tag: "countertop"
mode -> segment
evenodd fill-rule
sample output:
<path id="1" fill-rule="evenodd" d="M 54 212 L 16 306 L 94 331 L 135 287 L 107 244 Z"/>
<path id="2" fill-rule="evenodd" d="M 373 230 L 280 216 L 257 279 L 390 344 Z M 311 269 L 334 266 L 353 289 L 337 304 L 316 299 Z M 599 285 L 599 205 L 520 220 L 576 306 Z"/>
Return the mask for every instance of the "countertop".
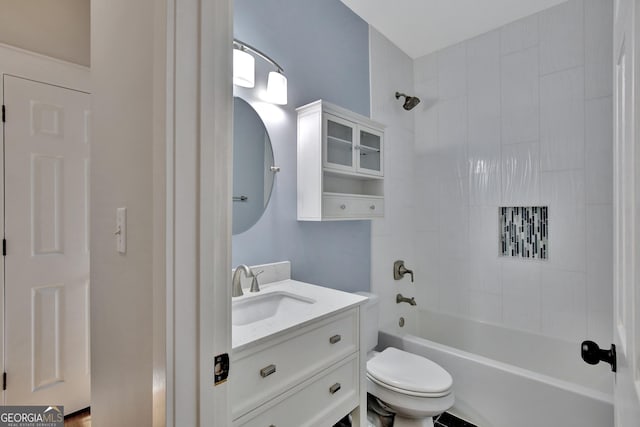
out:
<path id="1" fill-rule="evenodd" d="M 262 285 L 260 293 L 253 293 L 245 292 L 244 296 L 232 298 L 232 304 L 257 296 L 279 291 L 295 294 L 316 301 L 303 310 L 289 316 L 276 316 L 245 325 L 232 325 L 232 350 L 236 353 L 297 328 L 301 328 L 312 322 L 326 318 L 334 314 L 365 303 L 368 299 L 362 296 L 289 279 Z"/>

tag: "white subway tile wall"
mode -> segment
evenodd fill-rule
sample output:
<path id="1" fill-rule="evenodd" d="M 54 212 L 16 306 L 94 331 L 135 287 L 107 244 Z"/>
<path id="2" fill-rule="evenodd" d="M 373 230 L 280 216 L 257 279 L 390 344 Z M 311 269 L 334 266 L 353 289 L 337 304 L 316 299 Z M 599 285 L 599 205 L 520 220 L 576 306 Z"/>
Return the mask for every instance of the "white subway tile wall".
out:
<path id="1" fill-rule="evenodd" d="M 385 168 L 386 218 L 372 223 L 372 290 L 391 300 L 398 291 L 416 297 L 417 306 L 578 342 L 586 338 L 605 341 L 612 336 L 612 83 L 611 68 L 612 0 L 573 0 L 413 61 L 371 27 L 370 32 L 372 117 L 386 124 L 396 138 L 386 138 L 390 153 Z M 500 257 L 499 211 L 499 207 L 548 206 L 549 258 L 543 261 Z M 411 90 L 423 100 L 412 112 L 403 111 L 392 96 L 396 90 Z M 416 282 L 394 281 L 390 269 L 394 259 L 403 259 L 415 272 Z M 383 323 L 396 322 L 399 315 L 412 316 L 412 309 L 389 302 L 383 303 Z"/>
<path id="2" fill-rule="evenodd" d="M 544 171 L 576 169 L 584 168 L 585 105 L 584 90 L 584 67 L 579 66 L 574 68 L 545 75 L 540 78 L 540 162 L 540 169 Z"/>
<path id="3" fill-rule="evenodd" d="M 536 45 L 526 49 L 501 56 L 500 61 L 501 99 L 501 115 L 502 131 L 501 140 L 502 144 L 511 144 L 538 141 L 539 135 L 540 94 L 539 89 L 540 84 L 539 61 L 539 47 Z"/>
<path id="4" fill-rule="evenodd" d="M 584 25 L 585 15 L 584 10 L 585 0 L 570 0 L 558 6 L 539 13 L 539 22 L 541 73 L 543 75 L 583 65 L 584 61 L 584 48 L 585 38 Z"/>
<path id="5" fill-rule="evenodd" d="M 414 115 L 404 110 L 401 102 L 394 97 L 396 90 L 413 95 L 413 60 L 378 32 L 370 27 L 371 107 L 371 118 L 387 125 L 385 132 L 385 180 L 384 184 L 385 206 L 385 218 L 371 222 L 372 271 L 371 280 L 372 291 L 380 296 L 380 324 L 397 324 L 399 316 L 404 316 L 411 325 L 412 307 L 407 304 L 396 304 L 395 295 L 400 292 L 407 296 L 415 296 L 416 283 L 411 283 L 408 275 L 400 281 L 393 281 L 393 261 L 404 260 L 407 268 L 414 269 L 419 262 L 414 247 L 422 231 L 438 230 L 439 205 L 422 206 L 423 200 L 440 197 L 439 180 L 428 181 L 426 176 L 420 176 L 421 185 L 417 185 L 416 174 L 424 172 L 423 168 L 414 169 L 414 150 L 424 152 L 426 157 L 436 152 L 437 148 L 428 133 L 437 126 L 438 116 L 424 109 L 425 124 L 420 138 L 414 138 Z M 420 63 L 425 72 L 420 83 L 425 92 L 421 92 L 421 103 L 413 110 L 421 110 L 432 100 L 437 101 L 437 62 L 429 63 L 429 57 Z M 421 249 L 422 264 L 434 259 L 426 243 Z M 422 209 L 428 219 L 415 216 L 415 211 Z M 438 167 L 437 159 L 433 160 L 432 167 Z"/>

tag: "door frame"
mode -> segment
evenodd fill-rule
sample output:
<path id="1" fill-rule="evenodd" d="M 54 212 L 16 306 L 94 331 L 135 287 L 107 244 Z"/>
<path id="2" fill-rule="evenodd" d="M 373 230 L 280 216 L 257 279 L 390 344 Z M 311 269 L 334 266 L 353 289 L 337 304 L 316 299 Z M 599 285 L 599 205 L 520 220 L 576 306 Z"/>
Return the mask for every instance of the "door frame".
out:
<path id="1" fill-rule="evenodd" d="M 4 99 L 4 75 L 9 75 L 89 93 L 91 88 L 89 67 L 79 65 L 8 45 L 0 43 L 0 105 Z M 5 260 L 4 256 L 0 265 L 0 362 L 1 372 L 5 372 L 5 350 L 4 346 L 5 316 Z M 2 228 L 2 234 L 4 239 L 4 225 L 5 221 L 4 214 L 4 151 L 0 149 L 0 224 Z M 2 126 L 1 140 L 4 145 L 4 126 Z M 5 402 L 5 394 L 3 390 L 1 401 Z M 11 114 L 9 109 L 7 115 Z"/>
<path id="2" fill-rule="evenodd" d="M 165 425 L 169 427 L 184 425 L 226 427 L 231 424 L 228 396 L 228 383 L 213 386 L 214 355 L 231 352 L 231 294 L 230 289 L 231 255 L 232 137 L 233 92 L 232 77 L 233 1 L 229 0 L 166 0 L 166 13 L 156 17 L 156 43 L 164 44 L 166 79 L 157 83 L 165 91 L 155 91 L 159 98 L 155 105 L 166 109 L 158 114 L 166 118 L 164 128 L 157 131 L 165 133 L 166 172 L 160 176 L 166 176 L 166 241 L 165 289 L 166 305 L 159 310 L 160 316 L 165 315 L 166 362 L 156 364 L 166 367 L 164 378 L 166 405 L 166 420 L 154 417 L 154 426 Z M 154 393 L 154 412 L 161 416 L 162 398 Z M 157 386 L 163 386 L 161 378 Z"/>

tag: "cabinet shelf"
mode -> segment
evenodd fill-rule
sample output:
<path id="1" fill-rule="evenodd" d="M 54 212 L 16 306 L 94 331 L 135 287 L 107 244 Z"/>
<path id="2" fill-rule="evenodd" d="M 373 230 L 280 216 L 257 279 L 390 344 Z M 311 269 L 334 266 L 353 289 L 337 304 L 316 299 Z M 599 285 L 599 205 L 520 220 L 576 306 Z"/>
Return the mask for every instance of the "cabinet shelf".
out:
<path id="1" fill-rule="evenodd" d="M 338 144 L 350 146 L 350 147 L 353 146 L 353 143 L 354 142 L 343 139 L 331 136 L 327 136 L 328 142 L 336 143 Z"/>
<path id="2" fill-rule="evenodd" d="M 323 175 L 326 177 L 341 177 L 352 180 L 367 181 L 378 181 L 382 182 L 385 178 L 381 176 L 364 175 L 342 170 L 336 170 L 324 168 L 323 171 Z"/>
<path id="3" fill-rule="evenodd" d="M 368 151 L 374 153 L 380 153 L 381 151 L 380 149 L 374 148 L 369 147 L 365 145 L 360 145 L 359 148 L 361 150 Z"/>
<path id="4" fill-rule="evenodd" d="M 355 194 L 351 193 L 333 192 L 324 192 L 323 195 L 326 196 L 331 196 L 338 197 L 347 196 L 351 198 L 358 199 L 358 198 L 362 199 L 366 198 L 367 199 L 375 199 L 384 200 L 384 196 L 375 195 Z"/>

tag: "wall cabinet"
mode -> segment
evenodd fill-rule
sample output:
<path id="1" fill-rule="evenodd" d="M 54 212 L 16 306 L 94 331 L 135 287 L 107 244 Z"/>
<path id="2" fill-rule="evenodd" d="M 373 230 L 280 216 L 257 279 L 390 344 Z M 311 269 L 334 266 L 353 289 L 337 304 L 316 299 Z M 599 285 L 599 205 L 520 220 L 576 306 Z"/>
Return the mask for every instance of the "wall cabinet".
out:
<path id="1" fill-rule="evenodd" d="M 298 220 L 305 221 L 344 220 L 358 220 L 384 217 L 384 126 L 363 116 L 324 101 L 320 100 L 298 108 L 297 160 Z"/>

